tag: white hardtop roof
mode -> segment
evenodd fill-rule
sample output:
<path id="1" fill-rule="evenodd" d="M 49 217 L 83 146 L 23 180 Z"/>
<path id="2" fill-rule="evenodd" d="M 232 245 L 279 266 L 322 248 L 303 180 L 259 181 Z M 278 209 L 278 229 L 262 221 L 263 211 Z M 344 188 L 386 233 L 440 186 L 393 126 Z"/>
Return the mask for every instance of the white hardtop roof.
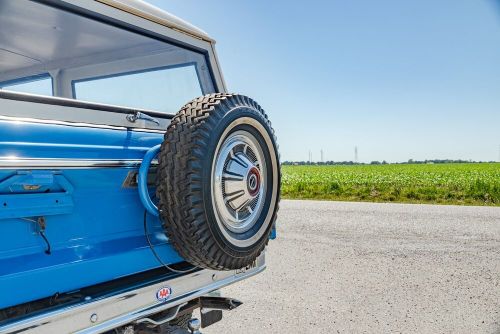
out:
<path id="1" fill-rule="evenodd" d="M 127 12 L 162 25 L 175 29 L 196 37 L 213 43 L 215 42 L 206 32 L 191 24 L 165 11 L 142 0 L 96 0 L 105 4 Z"/>

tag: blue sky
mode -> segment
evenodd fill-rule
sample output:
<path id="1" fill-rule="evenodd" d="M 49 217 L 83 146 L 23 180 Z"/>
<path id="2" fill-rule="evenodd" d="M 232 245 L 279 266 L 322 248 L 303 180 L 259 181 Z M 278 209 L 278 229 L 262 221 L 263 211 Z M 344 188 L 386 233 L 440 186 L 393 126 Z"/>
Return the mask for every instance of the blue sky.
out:
<path id="1" fill-rule="evenodd" d="M 354 146 L 358 146 L 360 161 L 384 160 L 391 161 L 442 158 L 484 160 L 499 160 L 500 148 L 500 5 L 493 0 L 417 0 L 409 1 L 391 0 L 309 1 L 305 2 L 275 1 L 183 0 L 167 1 L 150 2 L 202 28 L 217 40 L 217 49 L 229 90 L 252 96 L 266 109 L 277 132 L 282 160 L 307 160 L 310 149 L 314 160 L 319 160 L 322 148 L 326 160 L 354 160 Z"/>

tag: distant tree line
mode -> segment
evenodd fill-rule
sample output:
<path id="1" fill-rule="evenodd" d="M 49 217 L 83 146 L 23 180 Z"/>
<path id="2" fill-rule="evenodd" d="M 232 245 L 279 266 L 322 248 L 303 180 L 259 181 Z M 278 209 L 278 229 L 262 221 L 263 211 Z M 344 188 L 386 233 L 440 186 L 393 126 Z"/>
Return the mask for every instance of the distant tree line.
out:
<path id="1" fill-rule="evenodd" d="M 321 162 L 299 161 L 286 161 L 282 162 L 282 165 L 375 165 L 398 164 L 436 164 L 459 163 L 487 163 L 489 162 L 481 161 L 463 160 L 443 159 L 417 160 L 410 159 L 406 162 L 389 163 L 385 160 L 381 161 L 372 161 L 369 163 L 358 162 L 348 161 L 331 161 Z M 496 161 L 489 161 L 490 164 Z"/>

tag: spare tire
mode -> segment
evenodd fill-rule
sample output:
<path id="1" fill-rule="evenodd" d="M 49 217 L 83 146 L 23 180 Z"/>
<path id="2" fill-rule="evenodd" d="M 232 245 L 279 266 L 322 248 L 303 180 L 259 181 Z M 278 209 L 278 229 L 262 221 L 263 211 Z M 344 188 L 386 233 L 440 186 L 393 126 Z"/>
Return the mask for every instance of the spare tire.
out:
<path id="1" fill-rule="evenodd" d="M 253 263 L 266 246 L 277 215 L 281 180 L 278 148 L 272 127 L 262 108 L 250 98 L 241 95 L 217 93 L 197 98 L 185 105 L 173 119 L 167 130 L 159 155 L 157 186 L 158 209 L 163 226 L 170 241 L 180 255 L 189 262 L 199 267 L 220 270 L 243 268 Z"/>

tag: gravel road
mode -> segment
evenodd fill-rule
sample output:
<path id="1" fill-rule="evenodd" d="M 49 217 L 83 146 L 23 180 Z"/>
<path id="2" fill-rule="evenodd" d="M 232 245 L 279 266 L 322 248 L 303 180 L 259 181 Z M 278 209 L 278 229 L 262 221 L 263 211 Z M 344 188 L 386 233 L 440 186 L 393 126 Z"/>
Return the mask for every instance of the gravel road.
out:
<path id="1" fill-rule="evenodd" d="M 225 313 L 223 321 L 204 330 L 203 333 L 459 333 L 500 333 L 500 208 L 420 205 L 301 201 L 282 201 L 278 224 L 278 239 L 270 243 L 267 254 L 268 267 L 264 273 L 223 290 L 222 294 L 243 300 L 244 304 L 235 311 Z"/>

